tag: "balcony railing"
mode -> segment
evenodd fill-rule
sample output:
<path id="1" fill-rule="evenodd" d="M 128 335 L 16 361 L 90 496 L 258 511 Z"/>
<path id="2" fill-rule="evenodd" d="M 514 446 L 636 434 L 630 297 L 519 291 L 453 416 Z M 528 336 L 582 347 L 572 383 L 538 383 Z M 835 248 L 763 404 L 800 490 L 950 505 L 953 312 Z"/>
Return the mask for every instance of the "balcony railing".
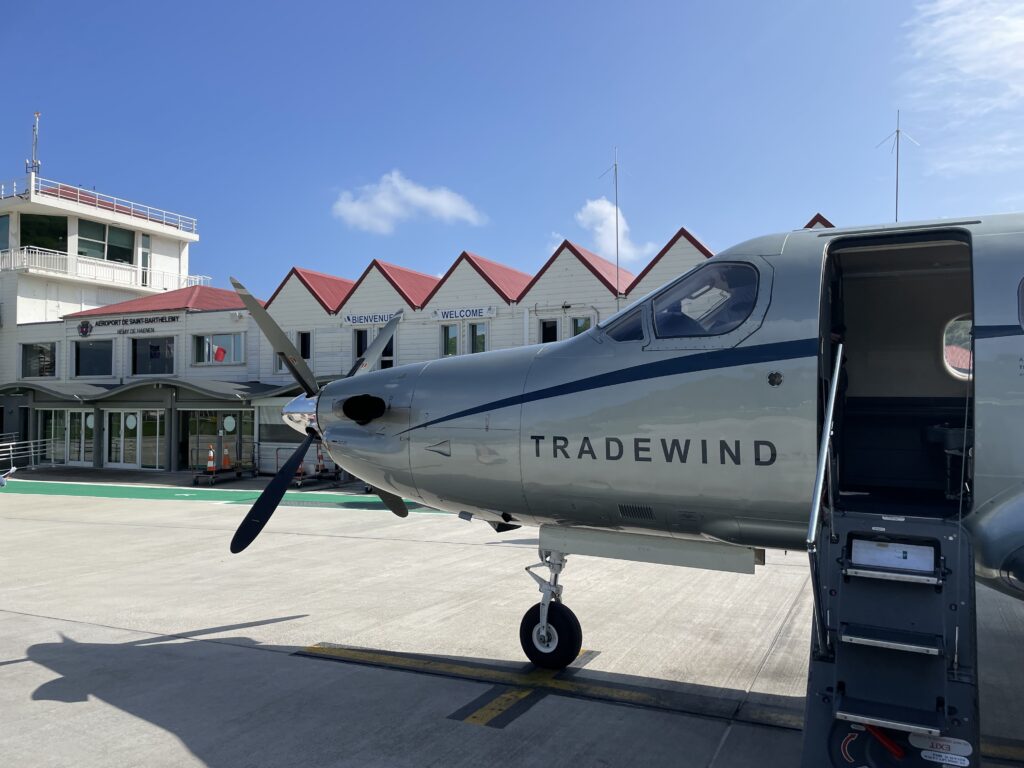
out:
<path id="1" fill-rule="evenodd" d="M 154 291 L 171 290 L 199 285 L 210 285 L 211 277 L 203 275 L 185 275 L 154 269 L 143 270 L 133 265 L 28 246 L 23 248 L 0 251 L 0 271 L 31 269 L 55 273 L 114 286 L 149 289 Z"/>
<path id="2" fill-rule="evenodd" d="M 51 180 L 46 179 L 30 174 L 27 181 L 16 181 L 0 183 L 0 199 L 24 194 L 31 186 L 31 194 L 54 198 L 168 226 L 190 234 L 197 234 L 197 219 L 161 209 Z"/>

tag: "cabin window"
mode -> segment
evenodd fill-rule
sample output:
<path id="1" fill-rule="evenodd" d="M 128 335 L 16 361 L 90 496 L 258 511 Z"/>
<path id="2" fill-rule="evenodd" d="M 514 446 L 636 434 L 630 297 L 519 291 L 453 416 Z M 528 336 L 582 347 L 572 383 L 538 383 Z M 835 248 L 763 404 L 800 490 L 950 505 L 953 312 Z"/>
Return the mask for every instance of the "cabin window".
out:
<path id="1" fill-rule="evenodd" d="M 971 380 L 973 372 L 973 359 L 971 341 L 973 327 L 972 316 L 963 314 L 947 323 L 944 329 L 942 343 L 943 362 L 948 373 L 955 378 L 962 380 Z"/>
<path id="2" fill-rule="evenodd" d="M 487 323 L 470 323 L 468 326 L 468 340 L 470 353 L 486 352 L 487 348 Z"/>
<path id="3" fill-rule="evenodd" d="M 456 323 L 455 324 L 442 325 L 440 330 L 441 336 L 441 353 L 442 357 L 453 356 L 458 354 L 458 347 L 459 327 Z"/>
<path id="4" fill-rule="evenodd" d="M 558 341 L 558 320 L 549 319 L 547 320 L 540 320 L 539 325 L 539 339 L 541 343 L 548 343 Z"/>
<path id="5" fill-rule="evenodd" d="M 1023 329 L 1024 327 L 1024 280 L 1022 280 L 1018 288 L 1018 315 L 1019 323 Z"/>
<path id="6" fill-rule="evenodd" d="M 696 337 L 722 335 L 735 329 L 749 317 L 756 303 L 758 280 L 757 270 L 752 265 L 736 263 L 710 264 L 689 274 L 663 292 L 654 302 L 654 322 L 656 335 L 661 338 Z"/>
<path id="7" fill-rule="evenodd" d="M 637 308 L 609 326 L 607 333 L 609 337 L 616 341 L 642 341 L 644 337 L 642 318 L 642 306 Z"/>
<path id="8" fill-rule="evenodd" d="M 22 357 L 22 377 L 53 377 L 56 373 L 56 342 L 47 342 L 45 343 L 30 343 L 21 345 Z"/>

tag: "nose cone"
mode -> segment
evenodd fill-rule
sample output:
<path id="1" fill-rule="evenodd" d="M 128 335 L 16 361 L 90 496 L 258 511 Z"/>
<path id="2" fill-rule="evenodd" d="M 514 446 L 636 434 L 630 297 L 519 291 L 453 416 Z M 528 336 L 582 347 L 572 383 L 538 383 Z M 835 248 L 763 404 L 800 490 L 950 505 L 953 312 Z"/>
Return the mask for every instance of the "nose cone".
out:
<path id="1" fill-rule="evenodd" d="M 282 409 L 282 420 L 289 426 L 304 435 L 308 433 L 310 426 L 319 433 L 317 421 L 317 410 L 319 395 L 312 397 L 308 397 L 304 395 L 298 395 Z"/>
<path id="2" fill-rule="evenodd" d="M 408 496 L 414 492 L 409 464 L 408 441 L 402 434 L 410 425 L 410 413 L 416 381 L 425 364 L 413 364 L 334 381 L 326 386 L 319 395 L 318 425 L 325 445 L 333 460 L 345 470 L 367 483 L 399 495 Z"/>

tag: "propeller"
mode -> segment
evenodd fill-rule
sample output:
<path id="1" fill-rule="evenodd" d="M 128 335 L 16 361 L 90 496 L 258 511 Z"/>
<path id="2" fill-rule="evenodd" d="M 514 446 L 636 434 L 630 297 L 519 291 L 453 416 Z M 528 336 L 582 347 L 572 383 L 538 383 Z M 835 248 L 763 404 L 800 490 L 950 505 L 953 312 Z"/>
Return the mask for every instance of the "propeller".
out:
<path id="1" fill-rule="evenodd" d="M 275 511 L 312 442 L 320 436 L 309 426 L 306 438 L 280 469 L 257 499 L 235 533 L 230 546 L 231 553 L 238 553 L 247 548 L 263 529 Z M 277 355 L 308 398 L 315 398 L 320 392 L 313 372 L 284 332 L 255 297 L 237 279 L 229 278 L 234 289 Z M 402 318 L 401 309 L 392 318 L 353 366 L 345 378 L 367 373 L 376 365 Z M 382 490 L 374 489 L 384 504 L 398 517 L 408 516 L 408 507 L 400 497 Z M 368 421 L 381 415 L 371 401 L 380 399 L 369 395 L 359 395 L 360 403 L 366 402 L 370 405 L 359 410 L 369 416 Z"/>

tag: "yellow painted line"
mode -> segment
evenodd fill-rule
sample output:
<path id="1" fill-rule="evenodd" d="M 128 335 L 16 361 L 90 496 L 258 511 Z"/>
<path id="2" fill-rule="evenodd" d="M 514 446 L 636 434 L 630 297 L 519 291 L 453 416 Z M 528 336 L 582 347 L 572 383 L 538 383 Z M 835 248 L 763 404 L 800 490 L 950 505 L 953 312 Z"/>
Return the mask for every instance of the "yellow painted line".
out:
<path id="1" fill-rule="evenodd" d="M 465 718 L 464 722 L 485 725 L 537 689 L 565 695 L 685 712 L 672 704 L 670 694 L 662 697 L 659 693 L 575 680 L 556 679 L 557 670 L 536 669 L 525 673 L 396 654 L 392 654 L 320 643 L 303 649 L 306 654 L 383 667 L 435 674 L 489 683 L 508 685 L 513 689 L 500 695 Z M 1012 761 L 1024 761 L 1024 741 L 981 736 L 981 752 L 984 757 Z M 741 721 L 798 730 L 803 728 L 802 716 L 754 706 Z"/>
<path id="2" fill-rule="evenodd" d="M 511 707 L 531 694 L 536 689 L 532 688 L 516 688 L 503 693 L 487 704 L 465 718 L 463 722 L 479 725 L 486 725 L 492 720 L 505 712 Z"/>
<path id="3" fill-rule="evenodd" d="M 455 663 L 335 646 L 325 643 L 304 648 L 305 653 L 316 656 L 322 656 L 360 663 L 437 674 L 511 686 L 515 688 L 540 689 L 572 696 L 604 699 L 617 702 L 671 709 L 664 699 L 652 693 L 575 680 L 556 679 L 557 671 L 537 669 L 527 673 L 471 666 Z"/>

